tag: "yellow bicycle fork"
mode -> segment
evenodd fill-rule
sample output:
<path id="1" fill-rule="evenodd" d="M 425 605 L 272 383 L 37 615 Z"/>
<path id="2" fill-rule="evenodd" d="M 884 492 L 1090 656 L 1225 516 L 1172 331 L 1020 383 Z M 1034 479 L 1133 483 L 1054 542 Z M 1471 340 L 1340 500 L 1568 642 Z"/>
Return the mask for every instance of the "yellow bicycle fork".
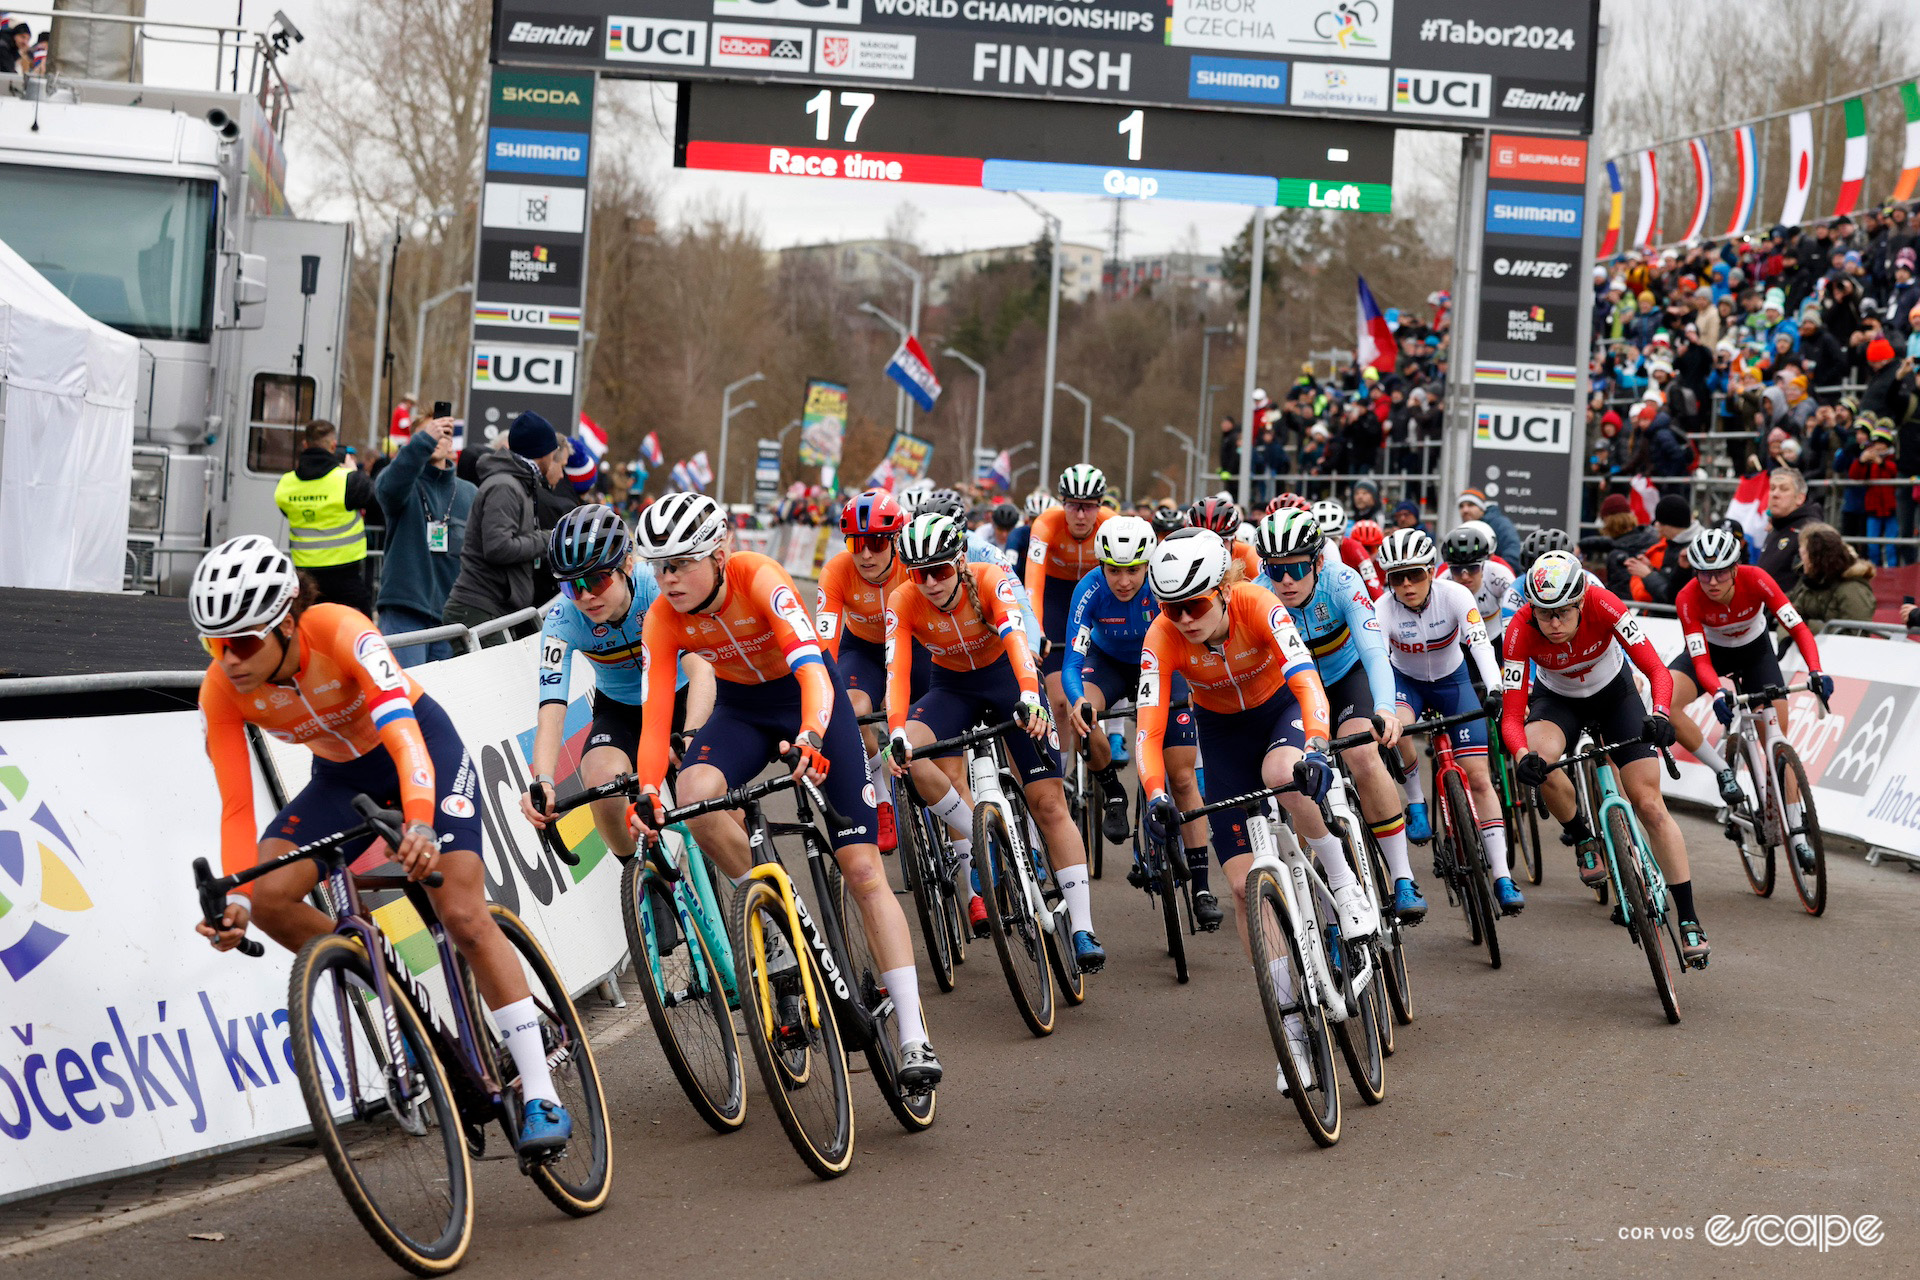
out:
<path id="1" fill-rule="evenodd" d="M 811 945 L 801 927 L 791 880 L 783 868 L 774 862 L 754 866 L 748 874 L 747 880 L 763 880 L 772 884 L 779 893 L 788 924 L 789 938 L 801 970 L 806 1010 L 810 1026 L 817 1030 L 821 1025 L 818 993 L 813 979 L 812 966 L 802 958 L 802 953 Z M 766 973 L 766 948 L 763 923 L 758 911 L 749 915 L 749 942 L 757 960 L 756 972 Z M 756 981 L 756 997 L 760 1006 L 763 1026 L 770 1028 L 775 1026 L 770 983 Z"/>

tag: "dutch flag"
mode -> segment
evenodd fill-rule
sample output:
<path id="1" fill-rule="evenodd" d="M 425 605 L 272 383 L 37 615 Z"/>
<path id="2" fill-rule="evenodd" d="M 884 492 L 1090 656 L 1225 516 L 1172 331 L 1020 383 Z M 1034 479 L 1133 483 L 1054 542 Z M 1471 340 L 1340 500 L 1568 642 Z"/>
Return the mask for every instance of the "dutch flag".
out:
<path id="1" fill-rule="evenodd" d="M 941 392 L 941 386 L 922 347 L 914 336 L 910 335 L 903 340 L 886 367 L 886 374 L 902 386 L 923 412 L 931 412 Z"/>

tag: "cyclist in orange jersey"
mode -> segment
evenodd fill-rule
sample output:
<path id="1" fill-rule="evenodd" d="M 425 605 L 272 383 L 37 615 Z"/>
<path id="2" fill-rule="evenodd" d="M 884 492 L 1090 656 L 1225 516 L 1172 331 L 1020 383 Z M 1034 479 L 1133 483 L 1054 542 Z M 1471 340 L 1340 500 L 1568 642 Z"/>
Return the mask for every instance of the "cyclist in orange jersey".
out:
<path id="1" fill-rule="evenodd" d="M 564 1148 L 572 1126 L 552 1084 L 537 1010 L 517 955 L 486 908 L 476 770 L 446 712 L 403 670 L 370 618 L 344 605 L 315 604 L 316 589 L 270 541 L 245 535 L 214 548 L 197 567 L 188 597 L 192 620 L 212 656 L 199 696 L 209 754 L 222 803 L 222 868 L 227 875 L 282 856 L 301 845 L 361 824 L 351 802 L 359 793 L 404 812 L 404 839 L 393 855 L 416 881 L 438 870 L 443 883 L 426 889 L 448 936 L 466 957 L 515 1063 L 523 1109 L 522 1152 Z M 319 881 L 318 867 L 305 862 L 282 868 L 232 892 L 219 929 L 196 925 L 222 951 L 239 945 L 253 922 L 290 952 L 334 928 L 332 920 L 304 900 Z M 244 727 L 250 722 L 279 740 L 309 747 L 315 757 L 310 781 L 256 838 L 252 753 Z M 346 851 L 357 856 L 374 844 L 371 835 Z"/>
<path id="2" fill-rule="evenodd" d="M 1055 721 L 1065 727 L 1066 750 L 1078 750 L 1078 734 L 1068 710 L 1061 674 L 1068 648 L 1066 630 L 1074 589 L 1087 573 L 1098 567 L 1095 541 L 1099 526 L 1116 514 L 1101 505 L 1107 484 L 1103 471 L 1084 463 L 1068 467 L 1058 480 L 1059 506 L 1042 511 L 1032 522 L 1023 580 L 1049 649 L 1040 660 L 1047 696 Z"/>
<path id="3" fill-rule="evenodd" d="M 1012 574 L 1001 566 L 965 563 L 965 529 L 946 515 L 918 516 L 899 537 L 898 552 L 913 579 L 889 597 L 889 735 L 906 749 L 911 765 L 891 764 L 897 777 L 908 773 L 928 806 L 953 832 L 963 894 L 975 892 L 971 872 L 972 810 L 962 780 L 933 760 L 913 758 L 914 751 L 965 731 L 981 720 L 1023 719 L 1028 735 L 1006 739 L 1010 762 L 1023 780 L 1029 810 L 1050 855 L 1057 881 L 1069 911 L 1075 953 L 1082 969 L 1097 973 L 1106 957 L 1093 932 L 1085 850 L 1065 800 L 1058 762 L 1058 744 L 1022 628 Z M 933 669 L 925 695 L 909 704 L 908 671 L 897 659 L 902 646 L 916 641 L 932 654 Z M 986 903 L 975 895 L 967 907 L 976 937 L 987 931 Z"/>
<path id="4" fill-rule="evenodd" d="M 763 555 L 728 548 L 726 516 L 710 497 L 686 492 L 665 497 L 641 512 L 635 539 L 662 588 L 643 625 L 643 716 L 635 769 L 643 797 L 635 812 L 635 823 L 659 829 L 673 705 L 675 659 L 685 649 L 710 661 L 717 683 L 713 710 L 684 753 L 675 792 L 681 804 L 710 800 L 751 781 L 773 760 L 797 748 L 796 774 L 813 780 L 843 822 L 829 822 L 828 839 L 895 1008 L 900 1041 L 902 1085 L 912 1093 L 931 1089 L 942 1077 L 941 1067 L 926 1038 L 908 923 L 886 877 L 876 842 L 876 791 L 865 777 L 863 744 L 838 666 L 822 648 L 792 580 L 777 562 Z M 752 850 L 737 814 L 716 811 L 688 823 L 700 845 L 737 884 L 752 870 Z"/>

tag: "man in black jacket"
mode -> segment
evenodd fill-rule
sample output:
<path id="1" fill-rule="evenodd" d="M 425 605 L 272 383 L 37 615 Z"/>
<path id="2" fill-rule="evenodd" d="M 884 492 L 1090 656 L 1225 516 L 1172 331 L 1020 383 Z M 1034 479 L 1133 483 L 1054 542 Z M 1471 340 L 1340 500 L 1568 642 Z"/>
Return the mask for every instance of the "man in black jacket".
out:
<path id="1" fill-rule="evenodd" d="M 1799 550 L 1800 533 L 1806 524 L 1824 519 L 1819 506 L 1808 500 L 1806 479 L 1797 469 L 1785 465 L 1774 468 L 1770 476 L 1768 508 L 1770 524 L 1755 565 L 1773 576 L 1783 592 L 1790 592 L 1797 583 L 1801 573 Z"/>
<path id="2" fill-rule="evenodd" d="M 477 463 L 478 489 L 470 508 L 459 573 L 441 613 L 445 621 L 472 627 L 538 603 L 535 573 L 546 543 L 536 515 L 536 489 L 554 483 L 563 475 L 567 447 L 547 421 L 536 413 L 524 412 L 514 420 L 507 435 L 508 449 L 488 451 Z M 504 643 L 506 636 L 496 632 L 486 643 Z"/>
<path id="3" fill-rule="evenodd" d="M 1836 387 L 1846 381 L 1847 355 L 1845 347 L 1821 322 L 1820 314 L 1810 308 L 1802 312 L 1799 322 L 1800 354 L 1812 389 Z M 1840 394 L 1837 390 L 1817 391 L 1817 398 L 1823 403 L 1832 403 Z"/>

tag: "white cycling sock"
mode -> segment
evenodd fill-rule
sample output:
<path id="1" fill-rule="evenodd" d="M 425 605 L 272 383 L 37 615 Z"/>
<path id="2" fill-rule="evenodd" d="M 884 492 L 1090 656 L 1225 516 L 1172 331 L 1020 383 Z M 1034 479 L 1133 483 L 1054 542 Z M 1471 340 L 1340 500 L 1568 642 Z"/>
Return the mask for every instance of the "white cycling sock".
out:
<path id="1" fill-rule="evenodd" d="M 1352 869 L 1348 866 L 1341 844 L 1337 837 L 1329 833 L 1323 837 L 1306 837 L 1306 842 L 1316 855 L 1322 868 L 1329 890 L 1338 890 L 1357 882 Z M 1405 865 L 1404 839 L 1401 864 Z"/>
<path id="2" fill-rule="evenodd" d="M 956 855 L 957 863 L 958 898 L 963 907 L 977 892 L 973 871 L 973 860 L 970 839 L 954 838 L 951 843 Z"/>
<path id="3" fill-rule="evenodd" d="M 888 749 L 884 747 L 880 752 L 869 758 L 866 768 L 869 779 L 875 790 L 876 796 L 880 802 L 886 802 L 889 798 L 887 761 Z"/>
<path id="4" fill-rule="evenodd" d="M 910 965 L 882 972 L 880 979 L 893 1001 L 901 1046 L 914 1041 L 927 1040 L 917 982 L 916 966 Z"/>
<path id="5" fill-rule="evenodd" d="M 973 809 L 955 788 L 950 785 L 945 795 L 938 801 L 928 805 L 928 809 L 937 817 L 945 822 L 955 837 L 953 842 L 957 851 L 962 840 L 967 840 L 970 849 L 970 839 L 973 827 Z"/>
<path id="6" fill-rule="evenodd" d="M 1396 820 L 1397 830 L 1387 834 L 1375 833 L 1376 840 L 1387 863 L 1390 875 L 1396 880 L 1403 878 L 1413 879 L 1408 850 L 1408 843 L 1404 820 Z"/>
<path id="7" fill-rule="evenodd" d="M 1481 824 L 1481 836 L 1484 844 L 1491 873 L 1496 880 L 1511 875 L 1504 821 L 1498 820 Z"/>
<path id="8" fill-rule="evenodd" d="M 1282 1002 L 1290 1002 L 1292 997 L 1292 983 L 1290 969 L 1282 958 L 1276 958 L 1269 961 L 1269 972 L 1273 982 L 1275 993 Z"/>
<path id="9" fill-rule="evenodd" d="M 557 1104 L 559 1100 L 553 1085 L 540 1030 L 540 1014 L 533 998 L 528 996 L 494 1012 L 496 1024 L 505 1038 L 508 1050 L 520 1078 L 523 1102 L 539 1099 Z"/>
<path id="10" fill-rule="evenodd" d="M 1718 750 L 1704 741 L 1698 746 L 1692 749 L 1692 753 L 1701 763 L 1717 773 L 1727 768 L 1727 762 Z"/>
<path id="11" fill-rule="evenodd" d="M 1799 802 L 1790 802 L 1785 805 L 1789 826 L 1798 826 L 1802 824 L 1803 810 L 1803 804 Z"/>
<path id="12" fill-rule="evenodd" d="M 1090 886 L 1086 866 L 1082 865 L 1061 869 L 1056 872 L 1057 881 L 1067 906 L 1073 932 L 1093 932 L 1090 903 Z"/>
<path id="13" fill-rule="evenodd" d="M 1414 768 L 1402 779 L 1402 786 L 1409 804 L 1425 804 L 1426 800 L 1421 772 L 1416 761 Z"/>

